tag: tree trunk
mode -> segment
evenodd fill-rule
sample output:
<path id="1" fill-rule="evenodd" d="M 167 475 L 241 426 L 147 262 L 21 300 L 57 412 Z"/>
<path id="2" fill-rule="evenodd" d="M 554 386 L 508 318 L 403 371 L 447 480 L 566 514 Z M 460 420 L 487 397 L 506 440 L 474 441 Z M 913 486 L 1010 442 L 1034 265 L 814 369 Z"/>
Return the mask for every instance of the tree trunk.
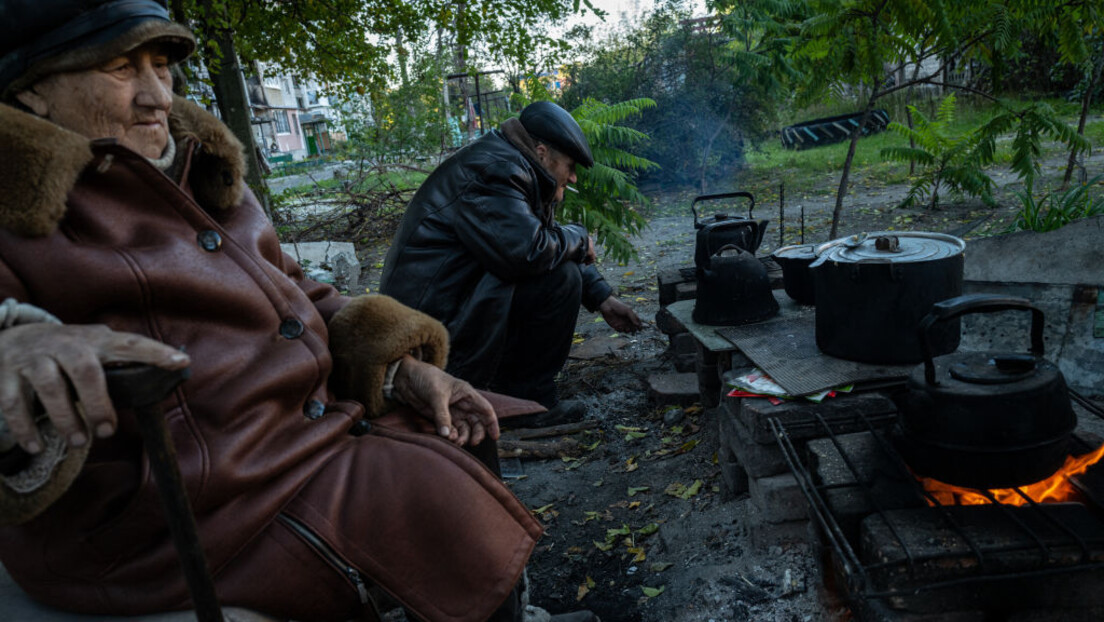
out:
<path id="1" fill-rule="evenodd" d="M 272 219 L 272 214 L 268 189 L 261 172 L 261 165 L 253 135 L 249 102 L 231 31 L 219 29 L 210 31 L 207 38 L 215 42 L 221 54 L 221 58 L 214 59 L 209 55 L 205 55 L 206 65 L 212 81 L 212 86 L 223 121 L 243 144 L 247 167 L 246 181 L 261 203 L 267 215 Z"/>
<path id="2" fill-rule="evenodd" d="M 1094 92 L 1101 79 L 1102 71 L 1104 71 L 1104 51 L 1102 55 L 1097 63 L 1082 101 L 1082 107 L 1077 131 L 1078 135 L 1083 136 L 1090 107 Z M 1077 150 L 1076 147 L 1071 147 L 1066 170 L 1063 179 L 1061 189 L 1064 190 L 1068 187 L 1072 178 L 1072 174 L 1076 161 Z"/>
<path id="3" fill-rule="evenodd" d="M 859 125 L 853 130 L 841 177 L 834 208 L 829 240 L 835 239 L 837 235 L 843 200 L 846 194 L 850 170 L 856 150 L 858 141 L 871 116 L 871 111 L 878 95 L 877 88 L 873 88 Z"/>

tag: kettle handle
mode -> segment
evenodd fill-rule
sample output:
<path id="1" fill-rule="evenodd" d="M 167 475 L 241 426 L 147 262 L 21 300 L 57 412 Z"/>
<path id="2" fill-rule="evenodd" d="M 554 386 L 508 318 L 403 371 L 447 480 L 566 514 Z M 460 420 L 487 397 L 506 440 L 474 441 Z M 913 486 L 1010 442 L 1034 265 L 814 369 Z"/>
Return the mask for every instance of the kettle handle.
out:
<path id="1" fill-rule="evenodd" d="M 698 222 L 698 214 L 695 208 L 696 204 L 701 201 L 718 200 L 728 198 L 745 198 L 749 200 L 748 214 L 748 218 L 751 218 L 755 203 L 754 197 L 751 193 L 743 191 L 738 191 L 734 192 L 700 195 L 695 197 L 692 201 L 691 205 L 691 209 L 694 219 L 694 225 L 695 229 L 701 228 Z"/>
<path id="2" fill-rule="evenodd" d="M 1043 330 L 1044 326 L 1044 316 L 1042 311 L 1030 301 L 1025 298 L 983 293 L 963 295 L 935 303 L 930 313 L 921 320 L 918 328 L 919 338 L 924 356 L 925 376 L 927 383 L 933 385 L 937 384 L 930 340 L 930 330 L 936 323 L 972 313 L 989 313 L 1010 310 L 1026 310 L 1032 312 L 1031 333 L 1031 354 L 1041 358 L 1044 354 Z"/>

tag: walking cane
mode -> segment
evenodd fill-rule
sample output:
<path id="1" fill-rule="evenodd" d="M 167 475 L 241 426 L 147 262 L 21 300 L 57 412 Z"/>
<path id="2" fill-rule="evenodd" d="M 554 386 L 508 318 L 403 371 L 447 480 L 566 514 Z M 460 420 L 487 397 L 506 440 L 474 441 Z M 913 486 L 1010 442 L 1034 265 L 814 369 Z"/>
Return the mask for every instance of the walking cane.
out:
<path id="1" fill-rule="evenodd" d="M 105 368 L 108 390 L 116 409 L 130 409 L 134 411 L 166 515 L 166 519 L 192 598 L 198 622 L 224 622 L 212 578 L 200 544 L 196 525 L 180 472 L 174 447 L 169 435 L 161 402 L 190 376 L 190 369 L 168 370 L 146 365 Z"/>

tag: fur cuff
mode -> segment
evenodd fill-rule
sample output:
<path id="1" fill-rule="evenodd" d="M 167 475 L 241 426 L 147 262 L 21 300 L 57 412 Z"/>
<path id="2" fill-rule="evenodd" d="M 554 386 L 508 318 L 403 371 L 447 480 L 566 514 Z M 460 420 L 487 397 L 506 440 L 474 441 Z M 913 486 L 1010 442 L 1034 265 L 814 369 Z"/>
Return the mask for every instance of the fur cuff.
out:
<path id="1" fill-rule="evenodd" d="M 357 400 L 365 406 L 369 417 L 379 416 L 391 406 L 383 396 L 384 379 L 388 364 L 408 353 L 419 351 L 421 359 L 443 369 L 448 355 L 448 332 L 442 324 L 428 315 L 408 307 L 387 296 L 369 295 L 355 298 L 333 316 L 328 325 L 330 337 L 330 349 L 335 365 L 330 380 L 330 386 L 338 398 Z"/>

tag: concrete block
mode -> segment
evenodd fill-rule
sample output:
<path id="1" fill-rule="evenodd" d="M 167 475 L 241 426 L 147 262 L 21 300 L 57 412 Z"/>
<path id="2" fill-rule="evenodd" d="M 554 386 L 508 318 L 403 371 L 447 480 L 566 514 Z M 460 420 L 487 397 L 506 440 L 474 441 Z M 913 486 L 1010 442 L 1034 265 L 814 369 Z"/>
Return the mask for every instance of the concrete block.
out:
<path id="1" fill-rule="evenodd" d="M 807 502 L 794 476 L 789 473 L 760 478 L 749 478 L 749 490 L 752 503 L 756 505 L 760 512 L 764 521 L 774 524 L 807 519 Z"/>
<path id="2" fill-rule="evenodd" d="M 761 443 L 772 442 L 774 437 L 768 422 L 769 418 L 777 418 L 785 427 L 792 440 L 798 440 L 823 437 L 826 433 L 816 416 L 823 419 L 835 433 L 846 433 L 867 429 L 860 415 L 877 425 L 887 425 L 896 418 L 896 404 L 882 393 L 868 392 L 867 393 L 841 394 L 817 404 L 806 400 L 789 400 L 775 405 L 764 398 L 746 398 L 741 401 L 738 416 L 752 435 L 754 441 Z"/>
<path id="3" fill-rule="evenodd" d="M 353 244 L 348 242 L 324 242 L 282 243 L 280 248 L 300 264 L 309 278 L 317 281 L 331 283 L 340 290 L 357 294 L 360 275 L 360 263 Z"/>
<path id="4" fill-rule="evenodd" d="M 673 405 L 689 405 L 699 401 L 700 397 L 697 375 L 692 373 L 669 373 L 665 374 L 653 374 L 648 377 L 649 397 L 652 402 L 660 406 Z"/>
<path id="5" fill-rule="evenodd" d="M 695 300 L 697 292 L 697 282 L 689 282 L 687 283 L 680 283 L 675 286 L 675 301 L 688 300 Z"/>
<path id="6" fill-rule="evenodd" d="M 679 298 L 680 294 L 677 287 L 686 283 L 694 284 L 694 278 L 683 275 L 681 271 L 675 268 L 658 271 L 657 280 L 659 292 L 659 302 L 661 307 L 665 307 L 670 303 L 687 298 Z"/>
<path id="7" fill-rule="evenodd" d="M 725 409 L 721 409 L 719 414 L 720 422 L 719 444 L 730 450 L 739 464 L 745 469 L 751 478 L 760 478 L 789 473 L 789 467 L 780 447 L 776 443 L 760 444 L 752 440 L 750 433 L 742 423 Z"/>
<path id="8" fill-rule="evenodd" d="M 696 341 L 692 335 L 686 331 L 682 333 L 671 336 L 671 343 L 674 351 L 678 356 L 687 355 L 696 358 L 697 354 L 697 350 Z"/>
<path id="9" fill-rule="evenodd" d="M 660 308 L 655 315 L 656 326 L 659 331 L 667 335 L 674 336 L 680 334 L 688 334 L 687 328 L 672 314 L 665 308 Z"/>

